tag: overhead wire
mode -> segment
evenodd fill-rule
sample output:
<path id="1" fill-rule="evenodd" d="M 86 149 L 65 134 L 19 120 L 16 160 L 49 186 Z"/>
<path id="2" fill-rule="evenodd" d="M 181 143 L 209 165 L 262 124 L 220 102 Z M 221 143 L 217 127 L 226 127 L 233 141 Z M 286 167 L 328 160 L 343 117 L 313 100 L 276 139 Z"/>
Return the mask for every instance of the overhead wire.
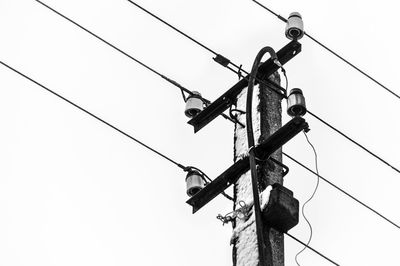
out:
<path id="1" fill-rule="evenodd" d="M 284 152 L 282 152 L 283 155 L 297 164 L 308 171 L 315 175 L 319 176 L 319 178 L 331 186 L 347 196 L 364 207 L 371 211 L 386 221 L 393 225 L 400 230 L 400 226 L 391 220 L 374 209 L 365 203 L 355 197 L 343 189 L 333 183 L 326 178 L 317 173 L 305 165 L 288 154 Z"/>
<path id="2" fill-rule="evenodd" d="M 52 90 L 21 72 L 2 61 L 0 61 L 0 65 L 1 64 L 9 69 L 42 88 L 61 99 L 77 108 L 99 121 L 115 130 L 134 141 L 153 152 L 165 159 L 174 164 L 183 170 L 188 168 L 182 165 L 178 163 L 167 156 L 145 144 L 141 141 L 125 132 L 115 126 L 111 124 L 89 111 L 77 104 L 76 104 L 68 99 Z M 288 233 L 285 233 L 289 236 L 301 244 L 305 246 L 314 252 L 318 254 L 334 264 L 339 265 L 337 264 L 327 257 L 313 248 Z M 202 172 L 206 177 L 210 180 L 207 175 Z"/>
<path id="3" fill-rule="evenodd" d="M 332 125 L 309 110 L 306 111 L 313 117 L 340 135 L 345 138 L 349 141 L 356 145 L 363 150 L 380 161 L 386 165 L 391 168 L 398 173 L 400 173 L 400 170 L 392 165 L 382 158 L 373 152 L 371 151 L 363 145 L 353 139 L 342 132 Z"/>
<path id="4" fill-rule="evenodd" d="M 11 70 L 16 73 L 35 84 L 61 99 L 75 107 L 92 117 L 106 125 L 115 130 L 146 148 L 158 155 L 177 166 L 183 170 L 186 171 L 190 168 L 195 168 L 190 166 L 186 167 L 160 152 L 152 148 L 141 141 L 113 125 L 96 115 L 77 104 L 76 104 L 68 99 L 45 86 L 37 81 L 14 68 L 4 62 L 0 60 L 0 64 Z M 301 244 L 305 246 L 314 252 L 328 260 L 336 265 L 338 265 L 330 259 L 316 250 L 309 246 L 306 246 L 306 244 L 288 233 L 285 233 Z M 234 199 L 228 195 L 223 195 L 232 201 Z M 212 181 L 208 176 L 202 172 L 206 178 Z M 196 168 L 195 169 L 200 170 Z"/>
<path id="5" fill-rule="evenodd" d="M 132 140 L 149 150 L 158 155 L 177 166 L 185 171 L 186 167 L 162 153 L 147 145 L 141 141 L 115 126 L 89 111 L 88 110 L 73 102 L 63 96 L 52 90 L 40 83 L 26 75 L 14 68 L 2 61 L 0 61 L 0 64 L 4 66 L 30 81 L 54 95 L 66 102 L 70 104 L 94 118 L 104 124 L 117 131 Z"/>
<path id="6" fill-rule="evenodd" d="M 185 166 L 181 164 L 162 153 L 153 148 L 122 130 L 108 122 L 91 112 L 86 109 L 75 103 L 51 89 L 33 79 L 14 68 L 2 61 L 0 61 L 0 64 L 4 66 L 30 81 L 54 95 L 66 102 L 77 108 L 97 120 L 113 129 L 132 140 L 149 150 L 163 158 L 168 161 L 172 163 L 186 172 L 193 168 L 197 170 L 203 174 L 210 182 L 212 181 L 206 174 L 197 168 L 190 166 Z M 228 199 L 233 201 L 233 198 L 224 192 L 221 194 Z"/>
<path id="7" fill-rule="evenodd" d="M 385 90 L 400 100 L 400 96 L 394 92 L 377 80 L 370 75 L 363 71 L 348 60 L 331 49 L 306 32 L 304 32 L 304 36 L 305 35 L 313 41 L 325 49 L 338 58 L 357 71 L 366 77 Z M 286 23 L 287 19 L 278 14 L 262 4 L 256 0 L 251 0 L 254 2 L 258 5 L 277 17 L 277 18 Z"/>
<path id="8" fill-rule="evenodd" d="M 304 134 L 308 143 L 311 147 L 313 151 L 314 155 L 315 165 L 317 176 L 317 181 L 314 189 L 312 194 L 306 202 L 302 205 L 301 212 L 303 217 L 307 223 L 310 229 L 310 234 L 309 238 L 307 242 L 307 245 L 309 245 L 312 239 L 313 233 L 313 229 L 311 224 L 305 214 L 305 207 L 314 197 L 316 193 L 319 186 L 320 180 L 319 172 L 318 167 L 318 159 L 316 150 L 314 146 L 310 141 L 305 131 L 303 131 Z M 295 256 L 295 261 L 298 266 L 300 266 L 300 264 L 298 261 L 298 256 L 305 250 L 304 246 Z"/>
<path id="9" fill-rule="evenodd" d="M 100 40 L 129 58 L 143 66 L 148 69 L 152 72 L 162 77 L 166 80 L 174 85 L 179 84 L 173 81 L 165 76 L 146 65 L 142 62 L 134 58 L 127 53 L 118 48 L 85 28 L 74 21 L 45 4 L 38 0 L 34 0 L 36 1 L 44 6 L 77 26 L 90 34 Z M 339 191 L 343 193 L 355 201 L 368 209 L 379 216 L 399 229 L 400 229 L 400 226 L 395 223 L 380 213 L 347 192 L 334 184 L 332 182 L 321 176 L 319 177 L 326 182 Z M 332 126 L 331 125 L 308 110 L 308 112 L 312 116 L 326 125 L 330 127 L 343 136 L 348 139 L 351 139 L 340 131 Z M 283 152 L 284 155 L 293 161 L 300 166 L 307 170 L 316 175 L 312 170 L 297 160 L 289 155 Z M 202 99 L 208 104 L 210 104 L 210 101 L 204 98 Z M 185 91 L 189 93 L 191 91 L 185 88 Z M 359 145 L 356 141 L 352 141 L 354 144 Z M 239 73 L 234 70 L 231 70 L 237 74 Z M 285 78 L 287 79 L 286 73 L 284 71 Z M 376 154 L 370 153 L 374 156 Z M 265 83 L 269 86 L 270 84 Z M 287 87 L 288 82 L 285 86 Z M 221 114 L 224 116 L 226 114 Z M 241 71 L 245 72 L 244 70 Z M 397 169 L 394 170 L 398 171 Z M 283 68 L 280 69 L 283 70 Z"/>
<path id="10" fill-rule="evenodd" d="M 294 240 L 311 250 L 322 257 L 330 262 L 335 265 L 340 266 L 340 265 L 325 255 L 321 253 L 313 248 L 308 244 L 305 243 L 294 236 L 287 232 L 285 234 L 292 238 Z"/>
<path id="11" fill-rule="evenodd" d="M 190 95 L 193 95 L 193 92 L 181 85 L 177 82 L 170 78 L 162 74 L 146 64 L 114 45 L 103 38 L 94 33 L 73 20 L 46 4 L 39 0 L 34 0 L 38 3 L 65 19 L 86 32 L 115 50 L 129 58 L 150 71 L 155 74 L 167 81 L 171 84 L 178 87 L 181 91 L 184 96 L 184 92 Z M 232 122 L 234 122 L 230 117 L 224 114 L 221 114 L 224 118 Z M 211 103 L 210 101 L 203 97 L 202 96 L 203 101 L 207 105 Z"/>
<path id="12" fill-rule="evenodd" d="M 72 102 L 64 97 L 53 91 L 29 77 L 1 61 L 0 60 L 0 64 L 1 64 L 20 75 L 46 90 L 65 101 L 98 120 L 131 139 L 148 149 L 174 164 L 184 170 L 188 168 L 180 164 L 168 157 L 154 149 L 128 134 L 109 123 L 76 104 Z M 336 265 L 339 265 L 327 257 L 301 241 L 288 233 L 285 233 L 289 236 L 298 242 L 326 259 Z M 352 196 L 325 179 L 327 182 L 361 204 L 365 205 Z M 398 227 L 398 226 L 369 207 L 364 206 L 375 212 L 383 218 L 384 218 Z M 65 17 L 51 8 L 39 1 L 35 0 L 40 3 L 54 11 L 65 18 L 69 20 L 69 19 Z M 119 49 L 110 44 L 106 42 L 108 44 L 114 48 L 114 49 L 119 50 Z M 303 165 L 302 166 L 304 167 L 312 172 L 313 171 Z M 120 52 L 124 53 L 126 56 L 131 57 L 127 54 L 121 51 Z M 156 70 L 151 72 L 153 72 L 157 74 Z M 130 58 L 135 61 L 137 61 L 133 58 Z M 71 19 L 70 21 L 75 24 Z M 148 68 L 145 64 L 144 67 Z M 166 77 L 159 74 L 162 77 Z M 138 63 L 142 65 L 139 61 Z M 83 28 L 83 26 L 82 29 L 87 30 Z M 290 159 L 294 159 L 290 157 Z M 287 154 L 284 155 L 288 156 Z M 298 161 L 295 162 L 299 163 Z"/>
<path id="13" fill-rule="evenodd" d="M 325 125 L 329 127 L 351 142 L 371 155 L 391 168 L 395 171 L 400 174 L 400 170 L 376 154 L 345 134 L 343 132 L 332 126 L 327 122 L 313 113 L 308 110 L 309 114 Z M 131 0 L 126 0 L 130 3 L 137 7 L 164 24 L 191 40 L 208 51 L 216 55 L 220 55 L 213 50 L 197 40 L 191 37 L 187 34 L 178 29 L 174 26 L 162 19 L 158 16 L 143 7 Z M 249 76 L 249 73 L 237 65 L 232 62 L 228 60 L 230 64 L 236 67 L 239 71 L 233 70 L 235 69 L 229 68 L 229 69 L 239 75 L 241 70 Z M 270 87 L 269 88 L 283 97 L 287 99 L 287 96 Z M 268 85 L 267 83 L 257 78 L 256 79 L 258 82 L 263 84 Z M 276 16 L 280 17 L 279 15 L 272 11 L 273 10 L 267 9 Z M 282 16 L 281 19 L 285 19 Z"/>

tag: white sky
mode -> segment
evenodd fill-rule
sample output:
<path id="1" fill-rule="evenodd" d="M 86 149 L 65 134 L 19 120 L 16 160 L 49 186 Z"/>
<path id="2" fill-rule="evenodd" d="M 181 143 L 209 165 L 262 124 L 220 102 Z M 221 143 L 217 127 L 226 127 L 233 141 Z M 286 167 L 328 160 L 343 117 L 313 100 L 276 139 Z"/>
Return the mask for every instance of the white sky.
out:
<path id="1" fill-rule="evenodd" d="M 0 114 L 2 126 L 0 136 L 0 265 L 142 265 L 231 265 L 230 226 L 222 226 L 215 216 L 231 211 L 232 203 L 220 196 L 194 215 L 186 201 L 184 173 L 178 168 L 2 66 L 0 70 Z M 220 117 L 195 135 L 183 113 L 184 105 L 178 89 L 32 0 L 0 0 L 0 59 L 183 164 L 197 166 L 214 178 L 233 163 L 233 125 Z M 302 87 L 310 109 L 399 168 L 400 101 L 338 60 L 308 39 L 302 38 L 303 52 L 286 65 L 290 87 Z M 124 0 L 51 1 L 45 2 L 145 63 L 192 90 L 197 90 L 212 101 L 238 81 L 236 76 L 213 61 L 211 54 L 155 20 Z M 398 6 L 396 1 L 275 1 L 261 1 L 286 18 L 291 11 L 300 11 L 304 19 L 306 31 L 372 75 L 399 94 L 400 77 L 398 73 Z M 284 35 L 284 24 L 249 0 L 159 1 L 142 0 L 137 2 L 248 70 L 259 49 L 268 44 L 278 50 L 288 42 Z M 315 231 L 311 245 L 342 265 L 399 265 L 400 231 L 322 181 L 318 192 L 306 211 Z M 306 116 L 311 128 L 309 135 L 318 152 L 320 171 L 322 175 L 400 224 L 399 199 L 400 175 L 310 117 Z M 317 178 L 285 158 L 291 170 L 284 183 L 302 203 L 309 197 Z M 299 135 L 284 147 L 284 151 L 313 168 L 313 154 L 304 137 Z M 294 256 L 302 246 L 285 237 L 286 265 L 295 265 Z M 307 250 L 299 257 L 303 265 L 332 265 L 312 252 Z M 310 230 L 302 218 L 299 225 L 289 232 L 305 242 Z"/>

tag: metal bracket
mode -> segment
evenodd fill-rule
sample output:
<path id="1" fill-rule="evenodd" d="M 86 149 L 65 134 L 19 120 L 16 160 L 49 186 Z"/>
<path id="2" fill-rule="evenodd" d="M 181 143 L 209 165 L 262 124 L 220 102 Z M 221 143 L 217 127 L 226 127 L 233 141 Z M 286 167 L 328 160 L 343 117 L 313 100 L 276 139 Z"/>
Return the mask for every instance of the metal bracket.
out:
<path id="1" fill-rule="evenodd" d="M 282 177 L 285 177 L 289 172 L 289 167 L 277 160 L 271 157 L 270 156 L 269 160 L 281 167 L 282 167 L 283 172 Z"/>
<path id="2" fill-rule="evenodd" d="M 249 170 L 249 159 L 248 156 L 241 159 L 235 163 L 200 191 L 189 199 L 187 203 L 193 207 L 193 213 L 197 212 L 201 208 L 238 180 L 240 176 Z M 259 145 L 254 148 L 254 152 L 258 158 L 268 158 L 278 149 L 303 130 L 309 128 L 307 123 L 302 117 L 295 117 L 275 132 L 269 138 Z"/>
<path id="3" fill-rule="evenodd" d="M 231 102 L 235 102 L 238 94 L 245 88 L 246 88 L 248 84 L 249 75 L 242 79 L 216 100 L 212 103 L 196 116 L 187 122 L 194 127 L 194 131 L 197 132 L 209 123 L 224 111 L 229 108 Z M 279 51 L 277 53 L 278 61 L 283 65 L 289 61 L 301 51 L 301 44 L 294 40 L 288 44 Z M 273 60 L 269 59 L 259 66 L 256 83 L 258 83 L 257 80 L 261 79 L 265 76 L 269 76 L 279 69 L 279 66 L 273 62 Z M 217 56 L 214 60 L 221 59 Z M 282 94 L 283 96 L 286 94 Z"/>

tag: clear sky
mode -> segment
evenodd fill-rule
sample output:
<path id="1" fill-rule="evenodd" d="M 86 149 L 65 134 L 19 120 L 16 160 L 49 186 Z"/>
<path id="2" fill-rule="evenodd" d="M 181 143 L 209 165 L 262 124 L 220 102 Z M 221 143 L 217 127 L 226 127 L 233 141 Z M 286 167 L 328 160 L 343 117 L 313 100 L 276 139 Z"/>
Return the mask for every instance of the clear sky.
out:
<path id="1" fill-rule="evenodd" d="M 215 217 L 232 209 L 232 203 L 220 196 L 194 215 L 186 202 L 185 173 L 172 164 L 4 67 L 0 65 L 0 265 L 135 265 L 214 266 L 231 265 L 230 225 L 223 226 Z M 183 112 L 184 103 L 178 89 L 32 0 L 0 0 L 0 59 L 184 165 L 195 165 L 214 178 L 233 163 L 233 124 L 219 117 L 195 135 Z M 286 65 L 290 88 L 299 87 L 304 91 L 308 108 L 394 165 L 399 168 L 400 128 L 399 121 L 400 101 L 306 38 L 302 38 L 303 51 Z M 237 82 L 237 76 L 213 61 L 213 55 L 154 19 L 125 0 L 43 0 L 48 4 L 145 63 L 190 89 L 199 91 L 210 100 L 215 99 Z M 372 75 L 398 94 L 400 84 L 398 42 L 398 4 L 394 1 L 275 1 L 260 1 L 286 18 L 293 10 L 302 13 L 306 31 Z M 284 34 L 284 24 L 249 0 L 190 1 L 176 0 L 142 0 L 137 2 L 249 71 L 258 50 L 267 45 L 278 50 L 288 42 Z M 318 193 L 305 210 L 314 230 L 312 246 L 342 265 L 399 265 L 400 230 L 321 181 Z M 309 136 L 318 151 L 320 174 L 399 224 L 400 175 L 306 114 L 311 129 Z M 285 184 L 303 204 L 311 194 L 317 177 L 284 158 L 291 171 L 285 178 Z M 303 135 L 299 135 L 284 147 L 285 151 L 313 169 L 313 154 Z M 294 256 L 303 246 L 285 237 L 286 265 L 295 265 Z M 312 252 L 307 250 L 299 257 L 302 265 L 332 265 Z M 307 224 L 303 219 L 290 233 L 305 241 L 310 236 Z M 290 118 L 284 113 L 284 122 Z"/>

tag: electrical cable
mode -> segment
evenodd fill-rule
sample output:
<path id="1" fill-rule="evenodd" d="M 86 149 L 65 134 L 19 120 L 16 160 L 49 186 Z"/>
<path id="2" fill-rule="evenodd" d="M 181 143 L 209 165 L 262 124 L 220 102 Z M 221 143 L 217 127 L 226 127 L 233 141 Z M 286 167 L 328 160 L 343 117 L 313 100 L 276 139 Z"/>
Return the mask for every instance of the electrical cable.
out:
<path id="1" fill-rule="evenodd" d="M 92 117 L 108 126 L 122 134 L 134 141 L 153 152 L 165 159 L 174 164 L 183 170 L 188 168 L 184 166 L 171 159 L 165 155 L 161 153 L 128 134 L 97 116 L 80 106 L 76 104 L 64 97 L 54 91 L 50 89 L 33 79 L 19 71 L 7 64 L 0 60 L 0 64 L 1 64 L 9 69 L 42 88 L 54 95 L 84 112 Z M 308 246 L 306 247 L 310 249 L 326 259 L 330 261 L 336 265 L 338 265 L 328 258 L 322 254 L 309 246 Z M 307 245 L 288 233 L 285 233 L 291 237 L 298 242 L 304 245 Z M 208 176 L 201 171 L 206 177 L 210 180 Z M 200 169 L 195 168 L 198 170 Z"/>
<path id="2" fill-rule="evenodd" d="M 187 168 L 159 152 L 133 137 L 119 129 L 90 112 L 60 95 L 34 80 L 22 73 L 3 62 L 1 60 L 0 63 L 6 67 L 39 86 L 70 104 L 93 117 L 103 123 L 114 129 L 124 135 L 133 140 L 139 144 L 152 151 L 160 156 L 174 164 L 182 169 Z M 381 215 L 371 208 L 362 203 L 352 196 L 325 179 L 323 179 L 327 182 L 361 204 L 377 214 L 391 223 L 398 227 L 398 226 L 383 216 Z M 340 265 L 330 259 L 314 249 L 309 246 L 309 241 L 307 245 L 301 241 L 288 233 L 285 233 L 289 236 L 306 247 L 310 249 L 326 259 L 336 265 Z M 310 143 L 315 153 L 315 149 L 309 141 L 306 134 L 307 141 Z M 308 170 L 312 172 L 313 171 L 301 164 L 300 164 Z M 317 170 L 317 176 L 320 177 L 318 173 L 318 167 Z M 138 60 L 137 62 L 142 65 Z M 145 64 L 144 67 L 148 68 Z M 36 0 L 38 2 L 42 4 L 41 2 Z M 112 47 L 118 50 L 118 48 Z M 125 54 L 129 57 L 131 56 Z M 136 61 L 133 57 L 132 59 Z M 287 157 L 289 155 L 285 154 Z M 290 156 L 289 158 L 293 160 Z M 53 10 L 60 15 L 59 13 Z M 157 72 L 153 71 L 154 72 L 157 74 Z M 287 81 L 286 74 L 285 76 Z M 313 194 L 315 194 L 315 190 Z"/>
<path id="3" fill-rule="evenodd" d="M 337 53 L 313 37 L 309 34 L 305 32 L 304 31 L 304 35 L 305 35 L 313 41 L 341 60 L 354 69 L 378 85 L 397 98 L 400 99 L 400 96 L 378 81 L 370 75 L 369 75 Z M 277 18 L 286 23 L 287 19 L 281 16 L 270 9 L 263 5 L 259 2 L 255 0 L 251 0 L 269 12 L 277 17 Z"/>
<path id="4" fill-rule="evenodd" d="M 195 43 L 211 53 L 217 56 L 219 56 L 227 60 L 226 64 L 231 64 L 238 69 L 240 69 L 240 66 L 230 61 L 202 43 L 185 33 L 180 30 L 176 27 L 172 25 L 153 13 L 143 7 L 135 2 L 130 0 L 126 0 L 130 3 L 143 11 L 151 16 L 164 24 L 177 32 Z M 230 69 L 234 72 L 236 70 Z"/>
<path id="5" fill-rule="evenodd" d="M 19 71 L 7 64 L 2 61 L 0 61 L 0 65 L 1 64 L 11 70 L 28 80 L 34 83 L 40 87 L 44 89 L 61 99 L 70 104 L 94 118 L 122 134 L 134 141 L 153 152 L 154 153 L 162 157 L 170 162 L 174 164 L 183 170 L 185 170 L 186 167 L 158 151 L 145 144 L 127 133 L 106 121 L 89 111 L 77 104 L 73 102 L 45 86 Z"/>
<path id="6" fill-rule="evenodd" d="M 313 198 L 314 197 L 319 186 L 320 179 L 318 167 L 318 160 L 317 153 L 314 146 L 313 146 L 304 130 L 303 132 L 307 141 L 311 147 L 314 153 L 315 162 L 315 166 L 317 174 L 317 182 L 316 184 L 313 192 L 309 199 L 302 205 L 302 209 L 301 210 L 303 218 L 304 218 L 308 225 L 310 229 L 310 234 L 309 238 L 307 242 L 307 247 L 310 243 L 313 235 L 313 230 L 312 226 L 310 222 L 305 215 L 305 211 L 304 210 L 305 207 Z M 297 265 L 300 266 L 300 265 L 297 258 L 306 248 L 306 246 L 304 246 L 303 249 L 302 249 L 296 254 L 295 259 Z"/>
<path id="7" fill-rule="evenodd" d="M 354 69 L 378 85 L 397 98 L 400 99 L 400 96 L 378 81 L 370 75 L 363 71 L 359 68 L 331 49 L 306 32 L 304 32 L 304 36 L 305 35 L 313 41 L 341 60 Z M 286 23 L 287 19 L 281 16 L 270 9 L 263 5 L 259 2 L 255 0 L 251 0 L 269 12 L 277 17 L 277 18 Z"/>
<path id="8" fill-rule="evenodd" d="M 172 80 L 168 78 L 136 59 L 131 56 L 125 52 L 96 35 L 82 26 L 68 18 L 62 14 L 52 8 L 38 0 L 35 1 L 69 21 L 90 34 L 131 59 L 148 69 L 152 72 L 160 76 L 169 82 L 176 86 L 181 89 L 180 85 Z M 388 165 L 396 171 L 400 172 L 397 168 L 395 168 L 379 157 L 375 154 L 371 152 L 349 137 L 339 130 L 330 125 L 330 124 L 314 114 L 308 109 L 308 113 L 315 118 L 341 135 L 366 151 L 383 162 Z M 395 223 L 375 210 L 359 200 L 353 196 L 326 179 L 320 176 L 320 178 L 338 190 L 351 198 L 357 202 L 370 210 L 379 216 L 395 226 L 400 229 L 400 226 Z M 317 174 L 303 164 L 287 154 L 282 153 L 287 157 L 295 162 L 304 168 L 315 174 Z M 208 99 L 203 98 L 206 104 L 210 104 L 211 103 Z M 192 93 L 190 90 L 184 89 L 180 91 L 184 91 L 188 93 Z M 230 119 L 230 117 L 223 114 L 221 115 L 227 119 Z M 236 71 L 229 68 L 231 70 L 236 74 L 241 73 Z M 250 74 L 244 70 L 243 71 L 240 66 L 239 70 L 244 72 Z M 265 83 L 269 86 L 271 84 Z M 245 76 L 244 78 L 248 80 Z"/>
<path id="9" fill-rule="evenodd" d="M 282 154 L 300 166 L 317 176 L 322 180 L 350 198 L 361 205 L 374 213 L 400 230 L 400 226 L 383 215 L 374 209 L 344 190 L 333 183 L 324 177 L 320 175 L 291 156 L 284 152 L 282 152 Z"/>
<path id="10" fill-rule="evenodd" d="M 193 95 L 193 92 L 184 87 L 175 81 L 171 79 L 152 68 L 141 61 L 135 58 L 121 49 L 112 44 L 96 34 L 84 27 L 78 23 L 59 12 L 51 7 L 44 3 L 39 0 L 34 0 L 38 3 L 65 19 L 94 37 L 112 48 L 122 54 L 126 56 L 137 63 L 150 71 L 155 74 L 159 76 L 173 85 L 177 87 L 181 90 L 182 94 L 185 92 L 189 94 L 189 95 Z M 224 114 L 221 114 L 224 118 L 232 122 L 234 122 L 230 117 Z M 203 99 L 206 104 L 212 103 L 210 101 L 204 98 Z M 183 98 L 185 99 L 184 95 Z"/>
<path id="11" fill-rule="evenodd" d="M 257 173 L 256 163 L 254 151 L 255 142 L 254 138 L 252 114 L 252 108 L 253 92 L 255 80 L 260 62 L 265 53 L 270 53 L 271 59 L 278 60 L 275 51 L 270 47 L 263 47 L 258 53 L 254 61 L 249 79 L 247 92 L 246 107 L 246 126 L 247 136 L 249 151 L 249 157 L 251 177 L 251 182 L 253 198 L 254 209 L 256 229 L 257 239 L 259 258 L 259 262 L 261 266 L 267 265 L 266 258 L 270 259 L 269 260 L 269 265 L 272 265 L 272 256 L 266 256 L 265 253 L 264 246 L 265 240 L 264 242 L 263 225 L 261 215 L 261 210 L 259 198 L 258 180 Z M 272 247 L 269 245 L 269 250 Z M 269 238 L 267 243 L 269 243 Z"/>
<path id="12" fill-rule="evenodd" d="M 362 145 L 345 134 L 330 124 L 325 121 L 321 118 L 316 115 L 309 110 L 306 111 L 313 117 L 319 121 L 345 138 L 374 157 L 391 168 L 398 173 L 400 173 L 400 170 L 397 168 L 393 166 L 385 160 L 368 149 Z"/>
<path id="13" fill-rule="evenodd" d="M 322 257 L 330 262 L 335 265 L 340 266 L 339 264 L 335 262 L 331 259 L 321 253 L 310 246 L 310 245 L 303 242 L 294 236 L 287 232 L 285 234 L 287 235 L 296 241 L 301 244 L 305 247 L 311 250 Z"/>
<path id="14" fill-rule="evenodd" d="M 113 125 L 96 115 L 84 108 L 52 90 L 40 83 L 19 71 L 7 64 L 0 60 L 0 64 L 1 64 L 11 70 L 40 87 L 75 107 L 92 117 L 122 134 L 132 140 L 149 150 L 170 162 L 182 169 L 183 171 L 187 171 L 191 168 L 195 169 L 202 173 L 206 177 L 211 183 L 212 181 L 206 174 L 197 168 L 193 167 L 186 167 L 167 156 L 151 147 L 147 145 L 141 141 Z M 224 192 L 221 193 L 228 199 L 233 201 L 233 198 L 228 195 Z"/>
<path id="15" fill-rule="evenodd" d="M 126 0 L 137 7 L 143 11 L 161 22 L 169 27 L 173 29 L 179 33 L 197 44 L 208 51 L 214 54 L 215 55 L 219 55 L 216 52 L 200 42 L 188 35 L 159 17 L 151 12 L 147 10 L 138 4 L 130 0 Z"/>
<path id="16" fill-rule="evenodd" d="M 218 56 L 219 54 L 202 43 L 196 40 L 169 23 L 162 19 L 158 16 L 136 3 L 130 0 L 126 0 L 129 2 L 166 25 L 194 42 L 200 46 L 213 54 Z M 393 169 L 400 174 L 400 170 L 389 163 L 365 147 L 346 135 L 342 132 L 332 126 L 328 123 L 309 111 L 310 115 L 311 115 L 321 122 L 329 127 L 356 145 L 364 150 L 374 157 Z M 227 61 L 238 69 L 237 71 L 229 67 L 227 68 L 239 76 L 242 71 L 248 75 L 250 74 L 241 67 L 225 58 Z M 256 78 L 257 81 L 262 84 L 267 85 L 269 89 L 270 89 L 285 98 L 288 97 L 285 95 L 268 85 L 268 83 L 260 79 Z M 282 20 L 287 22 L 287 20 L 264 6 L 257 2 L 259 4 L 273 14 Z M 245 76 L 244 78 L 248 80 Z M 37 1 L 39 0 L 34 0 Z"/>

